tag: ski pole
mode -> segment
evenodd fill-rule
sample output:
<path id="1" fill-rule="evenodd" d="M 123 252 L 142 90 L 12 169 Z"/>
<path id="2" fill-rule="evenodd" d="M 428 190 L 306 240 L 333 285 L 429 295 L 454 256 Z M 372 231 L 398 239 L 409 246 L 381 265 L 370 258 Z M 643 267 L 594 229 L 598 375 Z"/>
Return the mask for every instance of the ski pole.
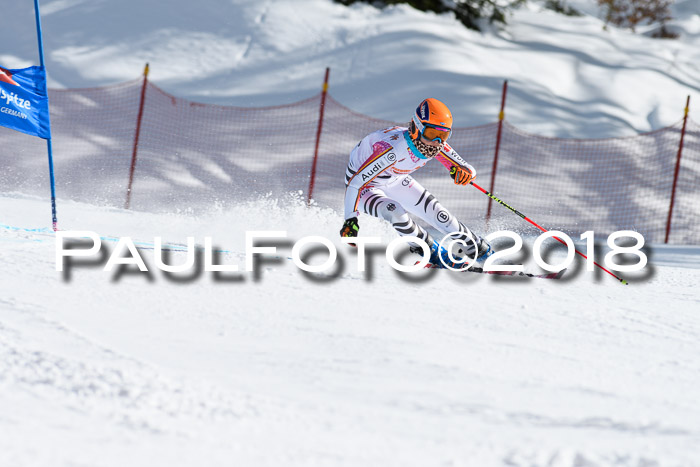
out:
<path id="1" fill-rule="evenodd" d="M 511 211 L 539 229 L 543 232 L 549 232 L 523 214 L 500 199 L 483 188 L 473 182 L 469 182 L 472 185 L 480 191 L 485 194 L 498 203 L 509 209 Z M 593 264 L 609 274 L 625 285 L 629 285 L 627 281 L 621 278 L 593 260 Z M 579 255 L 588 260 L 587 256 L 582 253 L 578 250 L 574 248 L 574 251 Z M 554 239 L 565 245 L 567 243 L 555 236 Z"/>

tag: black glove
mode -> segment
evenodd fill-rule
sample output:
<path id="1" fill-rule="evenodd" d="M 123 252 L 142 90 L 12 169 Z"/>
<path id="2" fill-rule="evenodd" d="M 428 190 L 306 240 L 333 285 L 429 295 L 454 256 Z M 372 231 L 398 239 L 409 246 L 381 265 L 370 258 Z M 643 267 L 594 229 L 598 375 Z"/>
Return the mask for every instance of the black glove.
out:
<path id="1" fill-rule="evenodd" d="M 359 230 L 359 226 L 357 217 L 353 217 L 346 220 L 345 221 L 340 231 L 340 237 L 357 237 L 358 232 Z M 357 246 L 351 243 L 350 243 L 351 246 Z"/>

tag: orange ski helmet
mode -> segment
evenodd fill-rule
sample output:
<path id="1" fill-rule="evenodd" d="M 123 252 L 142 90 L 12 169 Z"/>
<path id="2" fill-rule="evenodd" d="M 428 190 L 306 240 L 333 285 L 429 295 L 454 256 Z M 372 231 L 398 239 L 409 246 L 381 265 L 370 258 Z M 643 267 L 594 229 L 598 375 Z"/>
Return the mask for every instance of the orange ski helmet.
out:
<path id="1" fill-rule="evenodd" d="M 411 138 L 416 141 L 422 137 L 428 140 L 433 141 L 439 140 L 443 145 L 450 136 L 453 122 L 452 114 L 446 105 L 440 101 L 434 98 L 428 98 L 421 102 L 416 111 L 409 126 L 409 130 Z"/>

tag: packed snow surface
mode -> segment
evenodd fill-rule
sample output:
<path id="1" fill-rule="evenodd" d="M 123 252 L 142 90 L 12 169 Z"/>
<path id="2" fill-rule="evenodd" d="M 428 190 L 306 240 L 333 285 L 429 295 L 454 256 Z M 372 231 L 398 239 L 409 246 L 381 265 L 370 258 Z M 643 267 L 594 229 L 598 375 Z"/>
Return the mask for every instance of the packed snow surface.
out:
<path id="1" fill-rule="evenodd" d="M 131 236 L 150 272 L 131 266 L 104 271 L 106 257 L 75 260 L 57 273 L 53 233 L 43 228 L 46 202 L 16 194 L 0 197 L 0 210 L 7 225 L 0 229 L 0 282 L 4 286 L 0 304 L 0 452 L 5 465 L 194 465 L 343 465 L 698 466 L 700 345 L 699 247 L 651 248 L 651 265 L 626 287 L 604 273 L 585 272 L 580 261 L 562 280 L 507 278 L 442 271 L 399 276 L 379 253 L 372 256 L 367 272 L 358 272 L 355 254 L 335 241 L 345 266 L 328 274 L 306 274 L 288 260 L 292 242 L 312 233 L 334 239 L 341 216 L 292 201 L 267 199 L 208 217 L 160 216 L 62 202 L 62 224 L 102 235 L 105 255 L 113 253 L 116 237 Z M 238 264 L 242 272 L 217 274 L 200 269 L 166 275 L 154 266 L 153 240 L 160 235 L 166 245 L 183 245 L 191 235 L 201 244 L 209 235 L 222 253 L 216 264 Z M 287 231 L 289 242 L 278 238 L 276 254 L 266 255 L 252 273 L 244 270 L 244 236 L 246 230 Z M 364 233 L 391 240 L 389 228 L 367 219 Z M 185 252 L 173 252 L 166 262 L 184 264 Z"/>

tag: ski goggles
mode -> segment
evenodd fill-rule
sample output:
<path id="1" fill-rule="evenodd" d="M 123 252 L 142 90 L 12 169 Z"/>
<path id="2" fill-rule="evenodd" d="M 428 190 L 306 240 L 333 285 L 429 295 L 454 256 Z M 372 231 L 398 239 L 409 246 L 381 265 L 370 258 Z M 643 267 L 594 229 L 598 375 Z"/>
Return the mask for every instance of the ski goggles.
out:
<path id="1" fill-rule="evenodd" d="M 451 135 L 451 129 L 446 127 L 425 123 L 422 122 L 415 117 L 414 118 L 414 123 L 419 131 L 419 135 L 427 140 L 432 141 L 439 141 L 444 144 Z"/>

